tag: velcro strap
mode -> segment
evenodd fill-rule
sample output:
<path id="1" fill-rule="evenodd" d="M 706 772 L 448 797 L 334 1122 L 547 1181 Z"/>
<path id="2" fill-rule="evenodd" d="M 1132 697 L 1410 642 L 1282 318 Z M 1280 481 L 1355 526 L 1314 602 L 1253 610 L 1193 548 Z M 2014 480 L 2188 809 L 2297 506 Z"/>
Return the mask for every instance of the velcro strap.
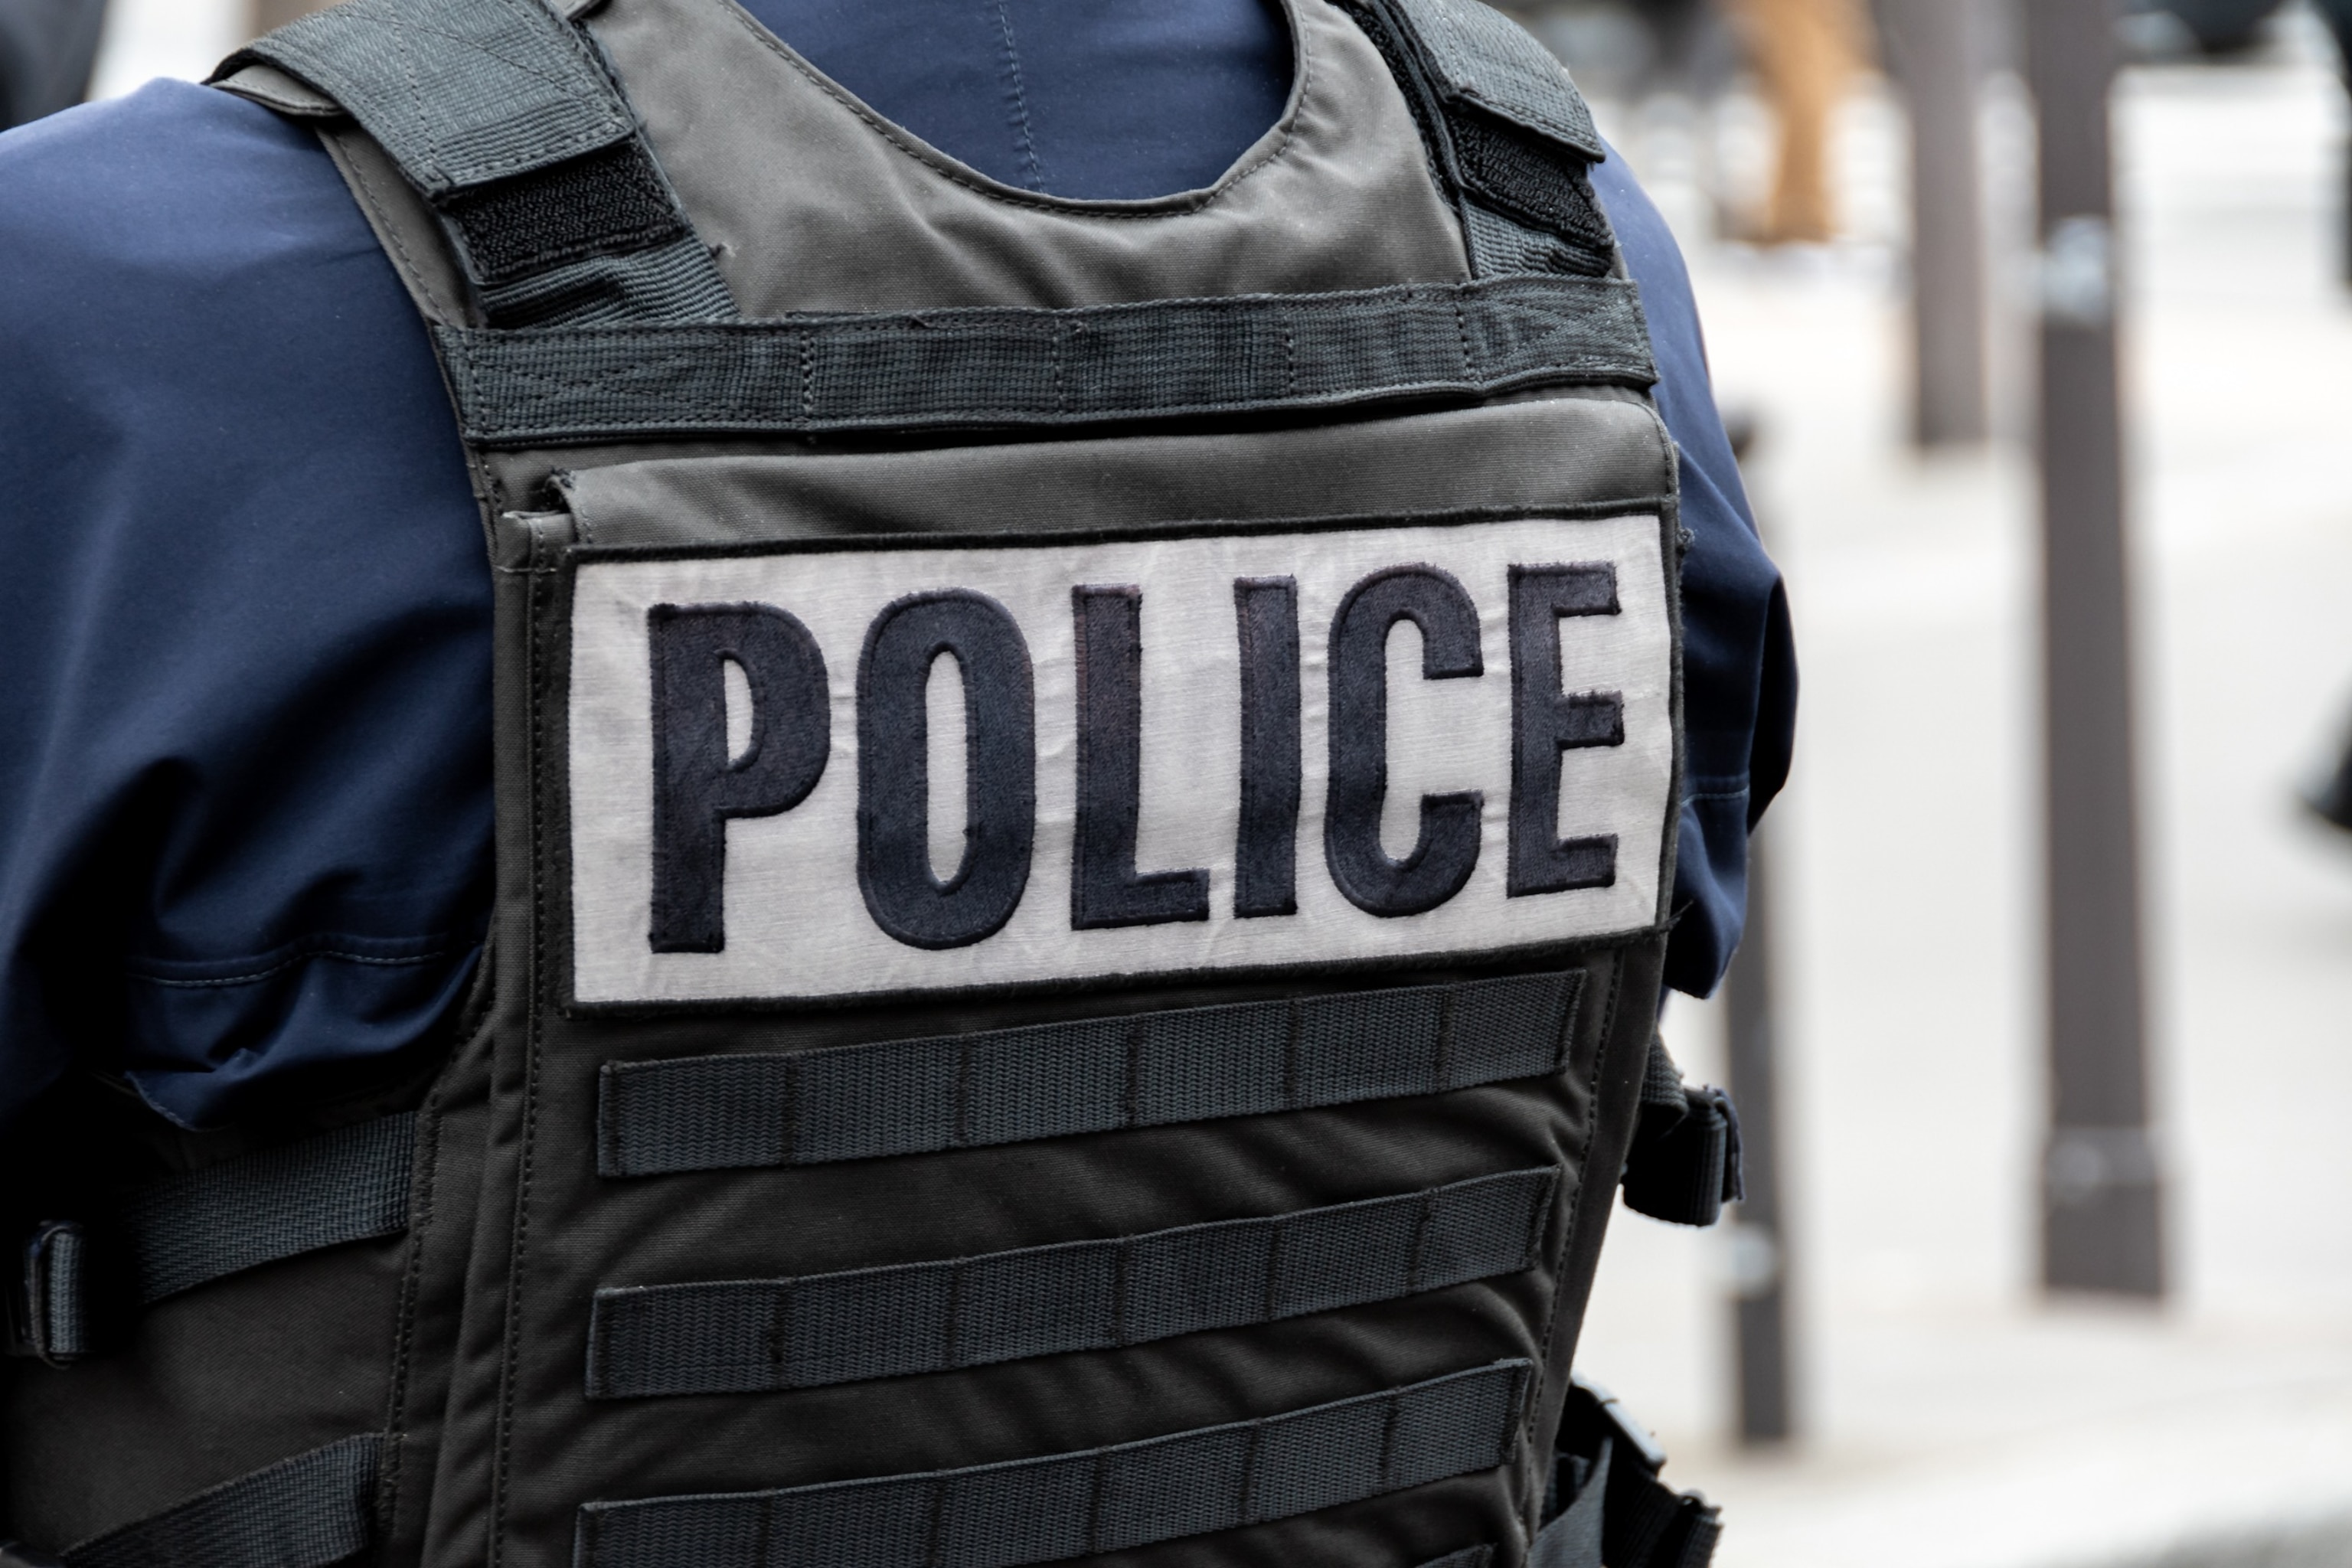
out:
<path id="1" fill-rule="evenodd" d="M 322 1568 L 367 1549 L 374 1535 L 373 1503 L 383 1438 L 375 1434 L 345 1438 L 208 1489 L 158 1514 L 82 1542 L 63 1552 L 66 1568 Z"/>
<path id="2" fill-rule="evenodd" d="M 582 1509 L 574 1560 L 579 1568 L 799 1568 L 805 1564 L 887 1564 L 893 1568 L 1007 1568 L 1103 1553 L 1282 1519 L 1500 1466 L 1513 1454 L 1531 1363 L 1507 1361 L 1404 1387 L 1268 1417 L 1108 1447 L 988 1466 L 769 1491 L 592 1503 Z"/>
<path id="3" fill-rule="evenodd" d="M 143 1306 L 242 1270 L 329 1247 L 397 1234 L 407 1228 L 415 1115 L 403 1112 L 173 1177 L 140 1190 L 125 1205 L 122 1218 L 135 1275 L 135 1299 Z"/>
<path id="4" fill-rule="evenodd" d="M 678 436 L 1070 426 L 1489 395 L 1530 385 L 1653 384 L 1656 375 L 1636 286 L 1616 278 L 1528 276 L 1455 285 L 1427 284 L 1327 294 L 1242 296 L 1059 309 L 993 307 L 868 314 L 812 314 L 698 325 L 494 331 L 436 328 L 466 439 L 483 446 L 517 447 Z"/>
<path id="5" fill-rule="evenodd" d="M 1531 274 L 1602 277 L 1618 270 L 1614 235 L 1591 190 L 1588 168 L 1606 154 L 1583 100 L 1551 53 L 1513 21 L 1475 0 L 1340 0 L 1381 54 L 1412 107 L 1436 174 L 1455 203 L 1474 278 Z"/>
<path id="6" fill-rule="evenodd" d="M 288 98 L 268 84 L 231 80 L 248 66 L 264 65 L 324 94 L 359 122 L 437 212 L 492 327 L 731 319 L 739 313 L 708 249 L 698 240 L 639 131 L 637 119 L 585 34 L 539 0 L 350 0 L 283 26 L 229 58 L 211 79 L 282 109 Z"/>
<path id="7" fill-rule="evenodd" d="M 1469 104 L 1575 149 L 1591 162 L 1604 157 L 1604 149 L 1589 109 L 1559 60 L 1520 26 L 1478 0 L 1392 0 L 1417 38 L 1423 65 L 1442 96 L 1452 102 Z"/>
<path id="8" fill-rule="evenodd" d="M 1431 1094 L 1556 1072 L 1563 1067 L 1583 976 L 1572 972 L 1118 1016 L 785 1055 L 741 1055 L 606 1064 L 600 1087 L 598 1169 L 605 1176 L 643 1176 L 687 1170 L 787 1166 L 901 1155 Z"/>
<path id="9" fill-rule="evenodd" d="M 1543 1167 L 1465 1181 L 1415 1194 L 1112 1239 L 1027 1248 L 953 1260 L 784 1279 L 610 1289 L 597 1292 L 590 1333 L 589 1394 L 605 1398 L 786 1389 L 928 1373 L 1056 1353 L 1123 1346 L 1391 1300 L 1525 1269 L 1534 1264 L 1559 1173 Z"/>
<path id="10" fill-rule="evenodd" d="M 378 142 L 418 190 L 432 198 L 551 165 L 632 137 L 636 121 L 583 34 L 539 0 L 350 0 L 278 28 L 230 57 L 215 74 L 215 81 L 255 61 L 271 65 L 334 99 Z"/>
<path id="11" fill-rule="evenodd" d="M 1663 1044 L 1654 1037 L 1646 1067 L 1638 1120 L 1622 1183 L 1626 1205 L 1637 1212 L 1670 1223 L 1702 1227 L 1717 1224 L 1725 1204 L 1738 1201 L 1745 1194 L 1738 1119 L 1730 1096 L 1718 1088 L 1686 1086 Z"/>

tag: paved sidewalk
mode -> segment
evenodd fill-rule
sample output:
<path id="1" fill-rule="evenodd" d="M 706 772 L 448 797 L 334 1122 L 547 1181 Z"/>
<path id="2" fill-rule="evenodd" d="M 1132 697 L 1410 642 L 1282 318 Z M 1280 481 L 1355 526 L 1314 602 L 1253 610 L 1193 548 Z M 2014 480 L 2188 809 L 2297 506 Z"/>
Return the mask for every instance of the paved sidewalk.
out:
<path id="1" fill-rule="evenodd" d="M 1772 821 L 1782 902 L 1804 1442 L 1784 1457 L 1747 1458 L 1729 1448 L 1722 1242 L 1620 1214 L 1584 1346 L 1585 1366 L 1661 1428 L 1678 1479 L 1727 1504 L 1723 1568 L 2183 1568 L 2352 1564 L 2352 845 L 2297 817 L 2289 793 L 2352 708 L 2352 297 L 2332 280 L 2346 110 L 2329 69 L 2302 62 L 2135 72 L 2119 97 L 2152 997 L 2177 1295 L 2162 1310 L 2043 1307 L 2032 1289 L 2040 1095 L 2035 550 L 2032 472 L 2019 448 L 1923 463 L 1903 447 L 1906 336 L 1895 251 L 1866 240 L 1824 254 L 1780 258 L 1691 247 L 1723 402 L 1759 416 L 1752 483 L 1790 581 L 1805 678 L 1798 776 Z M 1866 234 L 1901 212 L 1899 116 L 1866 103 L 1853 115 L 1845 163 Z M 1677 1005 L 1668 1034 L 1695 1072 L 1720 1071 L 1717 1009 Z M 1995 110 L 1996 174 L 2023 175 L 2015 117 Z M 1698 204 L 1646 167 L 1640 124 L 1620 128 L 1678 220 Z M 2025 366 L 2014 328 L 2002 345 L 2012 393 Z"/>

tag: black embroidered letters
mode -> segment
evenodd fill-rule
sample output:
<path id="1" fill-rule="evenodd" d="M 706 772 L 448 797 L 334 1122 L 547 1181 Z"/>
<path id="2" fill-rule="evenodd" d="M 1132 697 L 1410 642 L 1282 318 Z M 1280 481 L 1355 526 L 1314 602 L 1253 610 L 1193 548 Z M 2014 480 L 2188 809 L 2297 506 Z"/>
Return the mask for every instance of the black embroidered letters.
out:
<path id="1" fill-rule="evenodd" d="M 1572 749 L 1623 744 L 1623 700 L 1618 692 L 1564 693 L 1560 640 L 1561 617 L 1619 614 L 1615 569 L 1603 563 L 1511 567 L 1510 637 L 1513 669 L 1513 744 L 1507 893 L 1515 897 L 1612 885 L 1615 877 L 1616 835 L 1596 835 L 1560 840 L 1558 832 L 1563 752 Z"/>
<path id="2" fill-rule="evenodd" d="M 1391 858 L 1381 844 L 1380 826 L 1388 772 L 1386 645 L 1396 623 L 1411 619 L 1422 632 L 1423 678 L 1433 680 L 1481 676 L 1478 613 L 1468 594 L 1454 575 L 1429 565 L 1412 565 L 1375 572 L 1357 584 L 1343 599 L 1334 617 L 1329 644 L 1329 779 L 1325 826 L 1326 857 L 1334 883 L 1353 904 L 1375 916 L 1396 917 L 1423 913 L 1447 902 L 1466 884 L 1478 858 L 1483 793 L 1464 791 L 1423 797 L 1419 839 L 1402 860 Z"/>
<path id="3" fill-rule="evenodd" d="M 1083 586 L 1073 589 L 1077 722 L 1076 838 L 1071 889 L 1071 921 L 1074 931 L 1207 920 L 1209 871 L 1202 868 L 1139 873 L 1135 866 L 1140 804 L 1141 692 L 1140 588 Z"/>
<path id="4" fill-rule="evenodd" d="M 872 622 L 859 666 L 857 690 L 858 740 L 857 872 L 865 901 L 875 921 L 896 940 L 919 949 L 968 946 L 1000 931 L 1020 903 L 1030 872 L 1035 825 L 1035 727 L 1034 678 L 1028 647 L 1013 616 L 1001 603 L 981 593 L 954 590 L 909 595 L 890 605 Z M 961 671 L 965 701 L 968 764 L 965 852 L 954 874 L 942 882 L 933 872 L 929 851 L 927 684 L 934 658 L 951 655 Z"/>
<path id="5" fill-rule="evenodd" d="M 830 747 L 830 712 L 824 659 L 803 622 L 773 605 L 756 604 L 683 605 L 661 604 L 646 614 L 651 661 L 654 773 L 650 946 L 655 952 L 719 952 L 725 948 L 723 897 L 727 821 L 783 813 L 807 796 L 824 772 Z M 730 664 L 741 671 L 750 690 L 750 734 L 739 755 L 730 752 L 725 669 Z"/>
<path id="6" fill-rule="evenodd" d="M 1300 658 L 1297 583 L 1290 577 L 1238 579 L 1234 586 L 1239 643 L 1241 720 L 1240 802 L 1235 858 L 1234 914 L 1241 918 L 1285 916 L 1296 913 L 1296 837 L 1302 794 Z"/>

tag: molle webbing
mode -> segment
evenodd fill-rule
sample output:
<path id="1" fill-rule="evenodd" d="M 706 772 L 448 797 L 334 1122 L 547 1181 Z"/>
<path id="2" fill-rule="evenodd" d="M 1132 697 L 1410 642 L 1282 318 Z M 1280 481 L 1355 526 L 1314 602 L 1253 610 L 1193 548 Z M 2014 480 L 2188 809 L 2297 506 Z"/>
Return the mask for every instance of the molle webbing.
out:
<path id="1" fill-rule="evenodd" d="M 1562 1066 L 1582 976 L 1572 973 L 1171 1011 L 784 1055 L 736 1055 L 605 1065 L 601 1074 L 598 1171 L 605 1176 L 642 1176 L 688 1170 L 799 1165 L 908 1154 L 1428 1094 L 1556 1072 Z"/>
<path id="2" fill-rule="evenodd" d="M 436 328 L 467 440 L 487 447 L 519 447 L 665 437 L 1074 426 L 1170 417 L 1229 416 L 1497 394 L 1520 387 L 1574 384 L 1648 386 L 1656 376 L 1636 287 L 1615 278 L 1523 277 L 1463 285 L 1416 285 L 1348 293 L 1168 300 L 1072 309 L 973 308 L 896 313 L 815 315 L 696 325 L 502 331 Z"/>
<path id="3" fill-rule="evenodd" d="M 415 1116 L 409 1112 L 363 1123 L 176 1177 L 141 1191 L 126 1205 L 123 1219 L 136 1270 L 138 1300 L 144 1306 L 226 1275 L 329 1247 L 397 1234 L 407 1227 Z"/>
<path id="4" fill-rule="evenodd" d="M 1559 1172 L 1546 1167 L 1475 1179 L 1412 1194 L 1283 1215 L 1192 1226 L 1135 1237 L 1026 1248 L 945 1262 L 881 1268 L 800 1279 L 617 1289 L 598 1291 L 590 1332 L 589 1394 L 604 1398 L 788 1389 L 929 1373 L 1037 1356 L 1120 1347 L 1205 1331 L 1251 1325 L 1434 1290 L 1532 1267 Z"/>
<path id="5" fill-rule="evenodd" d="M 377 1473 L 384 1440 L 374 1434 L 342 1439 L 211 1489 L 150 1518 L 114 1530 L 66 1551 L 66 1568 L 324 1568 L 364 1550 L 373 1541 Z"/>
<path id="6" fill-rule="evenodd" d="M 737 315 L 731 298 L 641 136 L 636 119 L 586 34 L 536 0 L 353 0 L 282 27 L 228 58 L 213 79 L 221 81 L 251 63 L 270 65 L 328 95 L 373 138 L 442 218 L 489 321 L 497 325 L 728 319 Z"/>
<path id="7" fill-rule="evenodd" d="M 1532 1368 L 1525 1361 L 1507 1361 L 1392 1390 L 1276 1415 L 1107 1447 L 994 1465 L 769 1491 L 593 1503 L 580 1510 L 577 1568 L 1008 1568 L 1102 1553 L 1281 1519 L 1496 1467 L 1511 1458 Z"/>

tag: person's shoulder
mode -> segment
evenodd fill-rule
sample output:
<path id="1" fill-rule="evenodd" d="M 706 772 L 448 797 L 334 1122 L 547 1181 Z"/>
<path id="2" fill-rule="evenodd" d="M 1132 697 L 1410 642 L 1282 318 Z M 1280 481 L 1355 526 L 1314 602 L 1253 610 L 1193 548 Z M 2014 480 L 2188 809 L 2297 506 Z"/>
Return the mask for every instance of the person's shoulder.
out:
<path id="1" fill-rule="evenodd" d="M 131 294 L 153 289 L 168 295 L 205 289 L 223 278 L 349 244 L 365 230 L 331 163 L 312 135 L 257 105 L 188 82 L 158 80 L 121 99 L 75 108 L 0 134 L 0 274 L 10 279 L 0 312 L 17 331 L 96 309 L 138 309 Z"/>

